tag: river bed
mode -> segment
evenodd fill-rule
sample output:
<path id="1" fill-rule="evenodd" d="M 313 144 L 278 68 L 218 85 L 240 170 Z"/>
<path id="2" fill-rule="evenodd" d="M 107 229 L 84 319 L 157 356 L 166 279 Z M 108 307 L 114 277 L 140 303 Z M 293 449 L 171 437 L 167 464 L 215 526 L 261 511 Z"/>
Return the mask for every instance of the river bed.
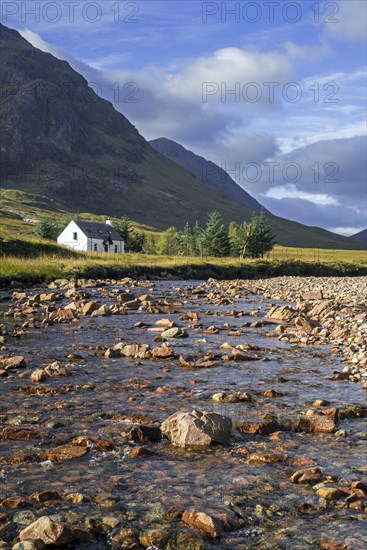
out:
<path id="1" fill-rule="evenodd" d="M 157 426 L 176 411 L 214 411 L 231 418 L 234 425 L 277 417 L 292 426 L 296 418 L 322 400 L 330 408 L 342 408 L 351 405 L 366 405 L 366 391 L 357 383 L 330 380 L 333 372 L 343 370 L 341 359 L 330 351 L 331 346 L 292 345 L 278 340 L 274 324 L 267 322 L 250 325 L 263 320 L 272 303 L 284 303 L 246 292 L 230 304 L 208 298 L 212 289 L 201 281 L 161 281 L 142 287 L 124 285 L 137 295 L 147 293 L 156 301 L 172 300 L 172 312 L 166 314 L 132 310 L 125 315 L 78 318 L 77 322 L 25 329 L 25 335 L 6 339 L 6 354 L 23 355 L 28 367 L 1 378 L 1 430 L 13 426 L 29 426 L 41 429 L 37 440 L 6 439 L 0 442 L 2 461 L 1 472 L 2 500 L 17 496 L 29 502 L 25 507 L 0 509 L 11 523 L 3 539 L 10 549 L 21 528 L 40 516 L 47 515 L 72 525 L 88 526 L 111 517 L 111 533 L 96 530 L 99 547 L 110 548 L 111 537 L 120 523 L 140 528 L 182 528 L 180 516 L 187 508 L 205 511 L 232 509 L 240 520 L 240 528 L 222 534 L 218 541 L 202 536 L 203 548 L 227 550 L 257 548 L 261 549 L 346 548 L 353 550 L 367 548 L 367 515 L 363 507 L 351 507 L 346 496 L 333 502 L 319 497 L 312 485 L 293 484 L 288 478 L 298 469 L 318 466 L 328 475 L 332 486 L 345 487 L 367 478 L 367 418 L 340 418 L 334 433 L 306 433 L 291 429 L 263 435 L 244 433 L 234 429 L 230 447 L 218 445 L 200 451 L 175 448 L 167 439 L 143 443 L 151 456 L 131 457 L 131 450 L 140 444 L 129 437 L 131 428 L 142 424 Z M 104 349 L 120 341 L 146 343 L 153 347 L 157 333 L 147 331 L 163 316 L 186 330 L 189 337 L 170 341 L 176 358 L 164 360 L 104 357 Z M 235 361 L 217 358 L 210 368 L 182 368 L 178 356 L 223 354 L 225 342 L 232 346 L 249 344 L 256 350 L 257 360 Z M 88 443 L 88 453 L 70 460 L 36 459 L 36 452 L 69 443 L 79 436 L 111 442 L 111 449 L 100 449 Z M 51 378 L 37 384 L 30 382 L 28 374 L 56 360 L 67 365 L 71 375 L 65 378 Z M 115 290 L 122 286 L 87 287 L 91 299 L 113 304 Z M 234 403 L 215 403 L 211 397 L 218 392 L 241 392 L 251 396 L 251 400 Z M 248 456 L 235 450 L 243 447 L 250 453 L 274 453 L 275 461 L 249 463 Z M 48 502 L 37 502 L 30 496 L 45 491 L 57 492 Z M 5 316 L 2 320 L 9 332 L 22 321 Z M 188 311 L 199 314 L 196 321 L 184 318 Z M 93 548 L 95 543 L 89 542 L 72 547 Z M 69 494 L 80 494 L 79 502 L 73 502 Z"/>

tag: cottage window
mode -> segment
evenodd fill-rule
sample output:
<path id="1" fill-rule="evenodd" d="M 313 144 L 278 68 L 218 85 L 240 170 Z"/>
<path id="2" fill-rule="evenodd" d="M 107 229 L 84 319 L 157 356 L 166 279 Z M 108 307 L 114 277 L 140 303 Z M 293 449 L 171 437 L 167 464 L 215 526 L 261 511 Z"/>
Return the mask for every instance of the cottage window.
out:
<path id="1" fill-rule="evenodd" d="M 77 232 L 73 232 L 73 240 L 77 241 L 78 240 L 78 236 Z"/>
<path id="2" fill-rule="evenodd" d="M 98 251 L 98 247 L 97 243 L 94 243 L 94 251 Z"/>

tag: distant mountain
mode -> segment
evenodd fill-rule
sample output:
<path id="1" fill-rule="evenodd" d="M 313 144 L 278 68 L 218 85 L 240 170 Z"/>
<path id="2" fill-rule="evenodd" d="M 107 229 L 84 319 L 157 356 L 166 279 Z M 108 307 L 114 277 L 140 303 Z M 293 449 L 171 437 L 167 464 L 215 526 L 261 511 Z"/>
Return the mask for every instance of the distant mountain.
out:
<path id="1" fill-rule="evenodd" d="M 367 229 L 365 229 L 360 232 L 349 237 L 352 240 L 364 243 L 365 244 L 367 244 Z"/>
<path id="2" fill-rule="evenodd" d="M 224 170 L 214 163 L 188 150 L 175 141 L 162 137 L 148 142 L 160 153 L 188 170 L 195 178 L 206 186 L 217 191 L 256 212 L 263 211 L 267 213 L 269 221 L 276 239 L 277 243 L 297 247 L 334 248 L 360 248 L 354 243 L 348 242 L 348 238 L 332 233 L 320 228 L 306 226 L 299 223 L 275 216 L 267 210 L 255 199 L 235 182 Z"/>
<path id="3" fill-rule="evenodd" d="M 266 211 L 266 209 L 248 193 L 237 184 L 229 175 L 229 174 L 216 164 L 186 149 L 181 145 L 169 139 L 162 137 L 149 142 L 156 150 L 171 160 L 190 171 L 196 179 L 208 187 L 218 191 L 233 199 L 243 205 L 255 211 Z"/>
<path id="4" fill-rule="evenodd" d="M 215 177 L 203 182 L 195 163 L 186 169 L 159 152 L 148 143 L 131 123 L 107 101 L 97 96 L 85 79 L 67 63 L 35 48 L 16 31 L 0 25 L 0 84 L 2 93 L 0 104 L 1 145 L 0 152 L 0 188 L 24 191 L 39 208 L 50 208 L 115 216 L 128 215 L 135 221 L 163 230 L 171 225 L 183 227 L 186 222 L 204 222 L 209 211 L 219 210 L 226 222 L 249 220 L 255 210 L 261 209 L 261 205 L 232 181 L 226 180 L 224 187 Z M 329 248 L 358 248 L 364 245 L 318 228 L 313 228 L 269 215 L 269 219 L 278 243 L 291 246 Z"/>

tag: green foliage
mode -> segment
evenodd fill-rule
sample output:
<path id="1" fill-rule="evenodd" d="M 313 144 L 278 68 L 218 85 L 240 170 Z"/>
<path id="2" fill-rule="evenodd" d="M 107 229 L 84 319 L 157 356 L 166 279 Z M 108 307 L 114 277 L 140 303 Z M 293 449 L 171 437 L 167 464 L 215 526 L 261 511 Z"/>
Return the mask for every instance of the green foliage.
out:
<path id="1" fill-rule="evenodd" d="M 253 258 L 263 257 L 266 252 L 270 252 L 274 246 L 274 237 L 264 212 L 254 214 L 250 224 L 244 224 L 244 254 Z"/>
<path id="2" fill-rule="evenodd" d="M 157 245 L 157 238 L 155 235 L 149 234 L 145 236 L 144 242 L 143 246 L 142 251 L 143 254 L 152 255 L 156 255 L 157 253 L 158 246 Z"/>
<path id="3" fill-rule="evenodd" d="M 230 252 L 232 256 L 239 256 L 242 250 L 241 247 L 243 242 L 242 233 L 243 224 L 241 225 L 236 222 L 232 221 L 229 225 L 228 234 L 230 245 Z"/>
<path id="4" fill-rule="evenodd" d="M 222 215 L 218 212 L 214 211 L 209 214 L 203 235 L 202 242 L 202 247 L 203 255 L 210 256 L 225 256 L 229 254 L 230 246 L 227 230 L 223 222 Z"/>
<path id="5" fill-rule="evenodd" d="M 265 213 L 261 212 L 253 215 L 251 222 L 243 222 L 242 224 L 238 224 L 235 222 L 231 222 L 229 229 L 229 236 L 231 251 L 232 255 L 236 256 L 256 258 L 263 257 L 265 253 L 271 251 L 274 245 L 274 238 L 267 220 Z"/>
<path id="6" fill-rule="evenodd" d="M 203 231 L 200 226 L 197 221 L 192 228 L 187 222 L 182 232 L 178 232 L 178 250 L 180 255 L 187 256 L 200 256 L 202 251 L 202 245 Z"/>
<path id="7" fill-rule="evenodd" d="M 129 238 L 129 237 L 133 230 L 131 223 L 131 222 L 128 216 L 122 216 L 120 220 L 116 222 L 114 222 L 114 227 L 116 230 L 124 240 L 125 242 L 125 249 L 127 249 L 127 245 Z"/>
<path id="8" fill-rule="evenodd" d="M 55 221 L 51 219 L 46 219 L 39 221 L 36 225 L 34 232 L 35 235 L 43 239 L 56 240 L 61 231 L 60 225 Z"/>
<path id="9" fill-rule="evenodd" d="M 144 247 L 146 236 L 143 232 L 136 232 L 133 227 L 129 217 L 125 215 L 118 221 L 114 223 L 114 227 L 124 240 L 125 244 L 125 252 L 142 252 Z"/>
<path id="10" fill-rule="evenodd" d="M 158 253 L 163 255 L 167 255 L 171 256 L 179 254 L 179 234 L 176 230 L 175 227 L 171 226 L 166 231 L 162 233 L 159 239 L 158 246 Z"/>
<path id="11" fill-rule="evenodd" d="M 129 237 L 128 246 L 129 247 L 128 251 L 131 252 L 141 252 L 143 251 L 146 239 L 146 234 L 143 232 L 138 232 L 134 231 Z"/>

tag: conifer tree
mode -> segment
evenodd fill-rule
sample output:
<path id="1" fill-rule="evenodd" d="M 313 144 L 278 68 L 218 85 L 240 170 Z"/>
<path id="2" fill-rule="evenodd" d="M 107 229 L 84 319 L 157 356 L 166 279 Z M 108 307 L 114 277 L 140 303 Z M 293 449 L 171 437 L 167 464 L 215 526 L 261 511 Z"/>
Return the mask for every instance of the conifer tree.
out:
<path id="1" fill-rule="evenodd" d="M 203 254 L 209 256 L 224 256 L 228 255 L 230 247 L 227 230 L 224 225 L 222 217 L 219 212 L 214 211 L 209 214 L 203 236 Z"/>

